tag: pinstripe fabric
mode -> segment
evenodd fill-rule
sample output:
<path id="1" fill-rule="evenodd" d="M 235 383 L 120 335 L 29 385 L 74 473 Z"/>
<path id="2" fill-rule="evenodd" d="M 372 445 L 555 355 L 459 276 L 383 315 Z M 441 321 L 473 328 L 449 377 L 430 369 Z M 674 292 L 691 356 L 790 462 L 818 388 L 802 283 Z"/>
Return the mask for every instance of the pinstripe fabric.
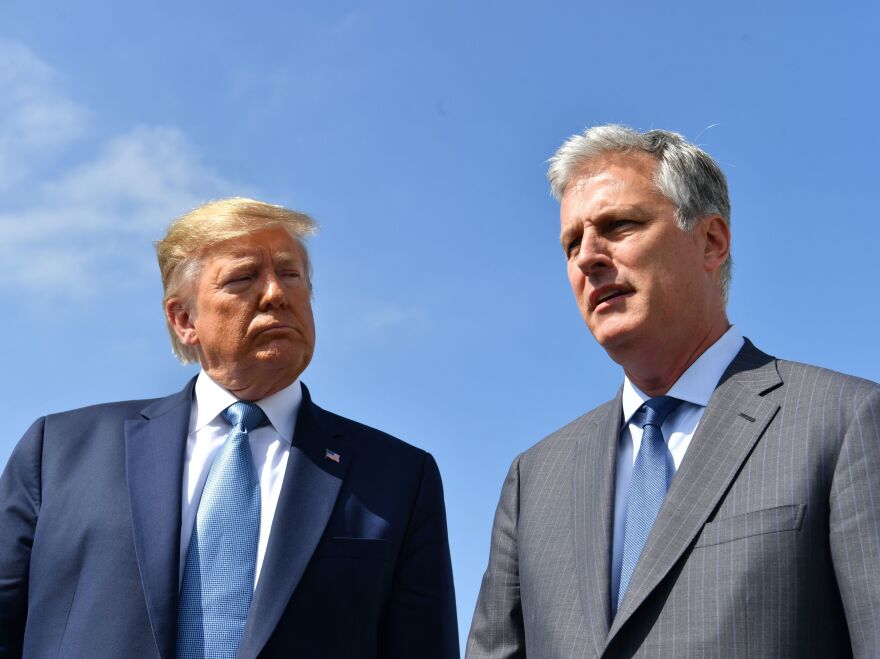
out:
<path id="1" fill-rule="evenodd" d="M 880 385 L 823 369 L 772 359 L 747 342 L 719 384 L 659 513 L 617 615 L 611 621 L 608 589 L 614 454 L 621 420 L 619 397 L 571 423 L 516 458 L 504 485 L 492 535 L 492 549 L 468 641 L 467 658 L 523 657 L 542 659 L 585 657 L 880 657 Z"/>

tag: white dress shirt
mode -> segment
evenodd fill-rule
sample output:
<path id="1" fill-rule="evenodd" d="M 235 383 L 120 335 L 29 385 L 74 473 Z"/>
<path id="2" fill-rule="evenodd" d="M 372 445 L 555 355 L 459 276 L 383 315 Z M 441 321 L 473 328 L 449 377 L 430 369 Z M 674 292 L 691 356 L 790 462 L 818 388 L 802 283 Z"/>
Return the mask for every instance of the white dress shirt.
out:
<path id="1" fill-rule="evenodd" d="M 732 326 L 683 373 L 666 395 L 685 401 L 666 418 L 662 426 L 662 432 L 673 458 L 674 466 L 677 471 L 692 439 L 711 396 L 724 372 L 744 344 L 744 339 L 736 327 Z M 644 402 L 651 398 L 625 377 L 622 394 L 623 426 L 620 432 L 616 465 L 613 538 L 611 576 L 611 601 L 616 603 L 621 570 L 629 489 L 633 468 L 641 442 L 643 430 L 640 426 L 632 422 L 632 418 Z"/>
<path id="2" fill-rule="evenodd" d="M 218 450 L 222 447 L 231 426 L 221 414 L 228 406 L 238 401 L 235 396 L 215 382 L 202 370 L 196 381 L 184 462 L 182 497 L 182 518 L 179 569 L 179 584 L 182 580 L 190 540 L 200 499 L 210 467 Z M 256 402 L 268 418 L 269 423 L 248 433 L 253 460 L 259 478 L 261 514 L 254 587 L 258 581 L 287 464 L 298 411 L 302 400 L 301 384 L 298 378 L 294 383 L 270 396 Z"/>

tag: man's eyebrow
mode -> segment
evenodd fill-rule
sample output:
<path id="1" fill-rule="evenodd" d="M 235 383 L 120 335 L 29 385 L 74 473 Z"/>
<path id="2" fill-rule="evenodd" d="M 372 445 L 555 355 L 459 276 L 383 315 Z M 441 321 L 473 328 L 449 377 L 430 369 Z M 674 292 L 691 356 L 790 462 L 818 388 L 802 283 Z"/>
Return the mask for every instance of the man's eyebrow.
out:
<path id="1" fill-rule="evenodd" d="M 613 217 L 626 216 L 638 219 L 647 219 L 652 216 L 651 211 L 647 210 L 639 204 L 623 204 L 621 205 L 612 207 L 602 214 Z"/>
<path id="2" fill-rule="evenodd" d="M 273 259 L 277 262 L 285 264 L 295 263 L 300 264 L 304 261 L 301 255 L 294 251 L 284 251 L 282 252 L 277 252 L 273 254 Z"/>

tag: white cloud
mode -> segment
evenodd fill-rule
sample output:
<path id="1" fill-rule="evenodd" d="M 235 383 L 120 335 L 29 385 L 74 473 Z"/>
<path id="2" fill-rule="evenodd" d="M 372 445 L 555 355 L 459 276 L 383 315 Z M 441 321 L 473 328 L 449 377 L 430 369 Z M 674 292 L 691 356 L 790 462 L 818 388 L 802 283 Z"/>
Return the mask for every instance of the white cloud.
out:
<path id="1" fill-rule="evenodd" d="M 175 129 L 139 127 L 122 136 L 112 139 L 94 159 L 76 165 L 66 172 L 36 188 L 37 196 L 20 211 L 0 213 L 0 227 L 7 238 L 20 243 L 43 242 L 76 236 L 127 235 L 152 237 L 180 213 L 229 187 L 220 177 L 201 164 L 184 135 Z"/>
<path id="2" fill-rule="evenodd" d="M 55 171 L 41 180 L 41 173 L 50 171 L 48 157 L 58 158 L 74 140 L 83 138 L 82 122 L 87 113 L 61 92 L 57 74 L 23 46 L 0 42 L 0 126 L 0 167 L 8 188 L 0 207 L 0 285 L 20 285 L 33 292 L 52 293 L 63 283 L 64 293 L 85 296 L 127 283 L 118 277 L 106 277 L 107 265 L 124 263 L 126 252 L 138 250 L 160 235 L 173 218 L 204 201 L 238 191 L 201 161 L 195 148 L 178 128 L 138 126 L 99 145 L 86 145 L 91 155 L 75 159 L 61 172 Z M 7 163 L 24 163 L 11 171 L 15 174 L 7 178 Z M 141 271 L 136 265 L 128 269 L 129 277 L 138 277 Z"/>
<path id="3" fill-rule="evenodd" d="M 22 45 L 0 40 L 0 173 L 0 190 L 5 190 L 22 181 L 30 171 L 31 167 L 53 152 L 77 139 L 84 133 L 88 114 L 86 110 L 63 94 L 59 77 L 53 70 Z"/>

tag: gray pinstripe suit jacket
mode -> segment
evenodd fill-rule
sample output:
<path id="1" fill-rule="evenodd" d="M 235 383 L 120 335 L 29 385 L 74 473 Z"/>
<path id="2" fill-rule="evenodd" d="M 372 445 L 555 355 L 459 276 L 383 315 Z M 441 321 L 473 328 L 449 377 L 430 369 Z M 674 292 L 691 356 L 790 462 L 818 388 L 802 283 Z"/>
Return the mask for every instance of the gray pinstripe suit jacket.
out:
<path id="1" fill-rule="evenodd" d="M 515 459 L 503 487 L 492 533 L 491 552 L 468 640 L 467 659 L 618 657 L 880 657 L 880 385 L 819 368 L 773 359 L 747 342 L 719 382 L 662 507 L 616 617 L 611 618 L 609 588 L 615 455 L 622 414 L 620 396 L 560 429 Z"/>

